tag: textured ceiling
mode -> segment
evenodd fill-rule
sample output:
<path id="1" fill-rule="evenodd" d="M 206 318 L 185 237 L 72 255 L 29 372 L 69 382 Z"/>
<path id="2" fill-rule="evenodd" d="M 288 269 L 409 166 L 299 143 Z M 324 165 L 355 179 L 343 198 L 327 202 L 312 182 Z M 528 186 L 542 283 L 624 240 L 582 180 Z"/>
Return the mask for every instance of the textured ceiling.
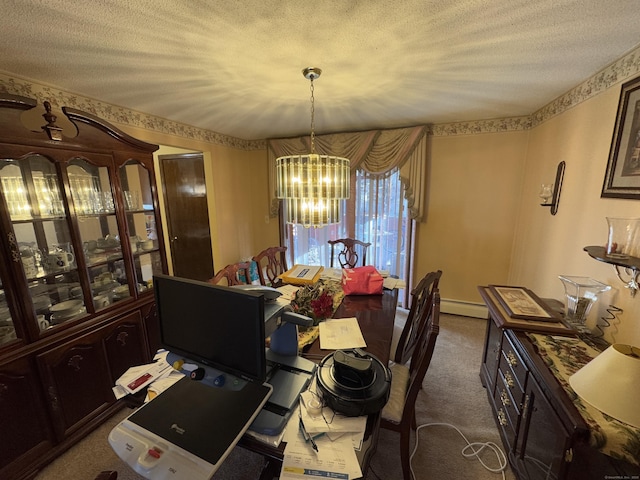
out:
<path id="1" fill-rule="evenodd" d="M 528 115 L 587 79 L 640 44 L 640 6 L 638 0 L 473 0 L 457 1 L 435 0 L 358 1 L 340 0 L 241 0 L 230 1 L 166 0 L 106 0 L 82 2 L 55 0 L 1 0 L 0 29 L 0 70 L 102 101 L 247 140 L 307 134 L 310 129 L 310 85 L 300 71 L 310 65 L 324 70 L 315 84 L 316 134 Z"/>

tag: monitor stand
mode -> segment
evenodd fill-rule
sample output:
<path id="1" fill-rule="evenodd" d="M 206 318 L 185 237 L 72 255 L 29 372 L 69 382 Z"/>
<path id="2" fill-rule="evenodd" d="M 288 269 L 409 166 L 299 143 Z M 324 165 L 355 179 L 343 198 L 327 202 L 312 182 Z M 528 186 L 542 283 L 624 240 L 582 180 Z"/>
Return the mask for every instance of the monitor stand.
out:
<path id="1" fill-rule="evenodd" d="M 269 369 L 267 382 L 273 387 L 273 393 L 263 408 L 248 429 L 261 434 L 272 436 L 281 434 L 295 408 L 300 395 L 309 385 L 317 367 L 315 363 L 298 356 L 284 356 L 267 349 L 266 356 Z"/>

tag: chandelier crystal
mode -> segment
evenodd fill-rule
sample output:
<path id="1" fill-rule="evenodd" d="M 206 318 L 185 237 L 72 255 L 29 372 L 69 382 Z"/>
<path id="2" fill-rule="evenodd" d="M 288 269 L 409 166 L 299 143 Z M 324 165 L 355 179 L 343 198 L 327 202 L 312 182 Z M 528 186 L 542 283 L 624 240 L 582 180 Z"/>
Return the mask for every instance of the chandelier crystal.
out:
<path id="1" fill-rule="evenodd" d="M 286 200 L 286 223 L 300 224 L 306 227 L 319 227 L 340 222 L 340 203 L 350 197 L 350 163 L 348 159 L 329 155 L 315 154 L 314 111 L 314 88 L 313 81 L 320 76 L 321 70 L 314 67 L 309 67 L 304 69 L 302 73 L 311 83 L 311 154 L 284 156 L 276 159 L 276 192 L 277 198 Z"/>

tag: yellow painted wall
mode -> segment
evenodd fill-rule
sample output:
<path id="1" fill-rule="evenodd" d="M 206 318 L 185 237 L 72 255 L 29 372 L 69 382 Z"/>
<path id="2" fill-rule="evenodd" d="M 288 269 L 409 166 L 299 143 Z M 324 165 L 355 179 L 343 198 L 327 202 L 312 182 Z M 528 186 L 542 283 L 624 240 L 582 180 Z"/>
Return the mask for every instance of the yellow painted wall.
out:
<path id="1" fill-rule="evenodd" d="M 491 283 L 498 284 L 507 282 L 510 265 L 510 253 L 512 248 L 524 168 L 528 135 L 528 131 L 472 135 L 438 136 L 432 138 L 426 222 L 418 224 L 417 232 L 414 280 L 421 278 L 426 272 L 438 269 L 443 271 L 440 287 L 442 298 L 457 301 L 482 303 L 476 286 Z"/>
<path id="2" fill-rule="evenodd" d="M 624 310 L 617 325 L 606 329 L 608 340 L 623 341 L 640 346 L 640 294 L 633 298 L 616 275 L 612 266 L 590 258 L 583 248 L 589 245 L 605 245 L 607 236 L 606 216 L 640 217 L 640 201 L 634 200 L 600 198 L 610 148 L 620 92 L 620 83 L 531 129 L 521 204 L 519 208 L 511 272 L 509 276 L 510 284 L 525 285 L 541 296 L 564 300 L 564 289 L 557 275 L 587 276 L 613 286 L 612 290 L 601 297 L 592 310 L 588 324 L 593 325 L 597 319 L 605 314 L 605 307 L 613 303 Z M 537 195 L 541 183 L 551 183 L 555 177 L 557 163 L 562 160 L 567 163 L 558 212 L 553 217 L 547 208 L 540 207 Z"/>
<path id="3" fill-rule="evenodd" d="M 155 132 L 139 128 L 123 126 L 122 130 L 138 139 L 163 146 L 156 154 L 203 152 L 212 239 L 212 248 L 214 259 L 214 267 L 216 271 L 228 264 L 252 257 L 263 249 L 275 245 L 279 245 L 279 229 L 277 220 L 271 219 L 267 223 L 268 213 L 267 170 L 267 157 L 266 150 L 255 150 L 249 151 Z M 161 185 L 158 177 L 159 189 Z"/>

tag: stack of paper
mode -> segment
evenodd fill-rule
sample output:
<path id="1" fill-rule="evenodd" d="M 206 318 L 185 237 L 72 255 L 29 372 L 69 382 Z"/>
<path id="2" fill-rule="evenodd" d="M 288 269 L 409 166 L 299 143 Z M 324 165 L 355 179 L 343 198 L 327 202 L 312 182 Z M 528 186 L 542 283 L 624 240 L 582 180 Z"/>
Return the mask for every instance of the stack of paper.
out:
<path id="1" fill-rule="evenodd" d="M 297 426 L 297 422 L 290 422 L 285 433 L 284 439 L 287 443 L 284 453 L 283 464 L 280 477 L 283 480 L 310 480 L 318 477 L 348 480 L 352 478 L 358 478 L 363 475 L 355 452 L 361 449 L 366 427 L 367 417 L 347 417 L 336 414 L 328 407 L 323 407 L 315 416 L 310 414 L 306 406 L 311 405 L 316 396 L 314 383 L 309 390 L 301 394 L 301 404 L 299 408 L 299 417 L 307 433 L 313 440 L 317 447 L 317 451 Z"/>
<path id="2" fill-rule="evenodd" d="M 129 394 L 135 394 L 153 382 L 168 376 L 174 371 L 173 367 L 166 362 L 166 351 L 155 356 L 156 361 L 152 363 L 129 368 L 121 377 L 117 379 L 116 384 L 112 389 L 117 400 Z"/>

